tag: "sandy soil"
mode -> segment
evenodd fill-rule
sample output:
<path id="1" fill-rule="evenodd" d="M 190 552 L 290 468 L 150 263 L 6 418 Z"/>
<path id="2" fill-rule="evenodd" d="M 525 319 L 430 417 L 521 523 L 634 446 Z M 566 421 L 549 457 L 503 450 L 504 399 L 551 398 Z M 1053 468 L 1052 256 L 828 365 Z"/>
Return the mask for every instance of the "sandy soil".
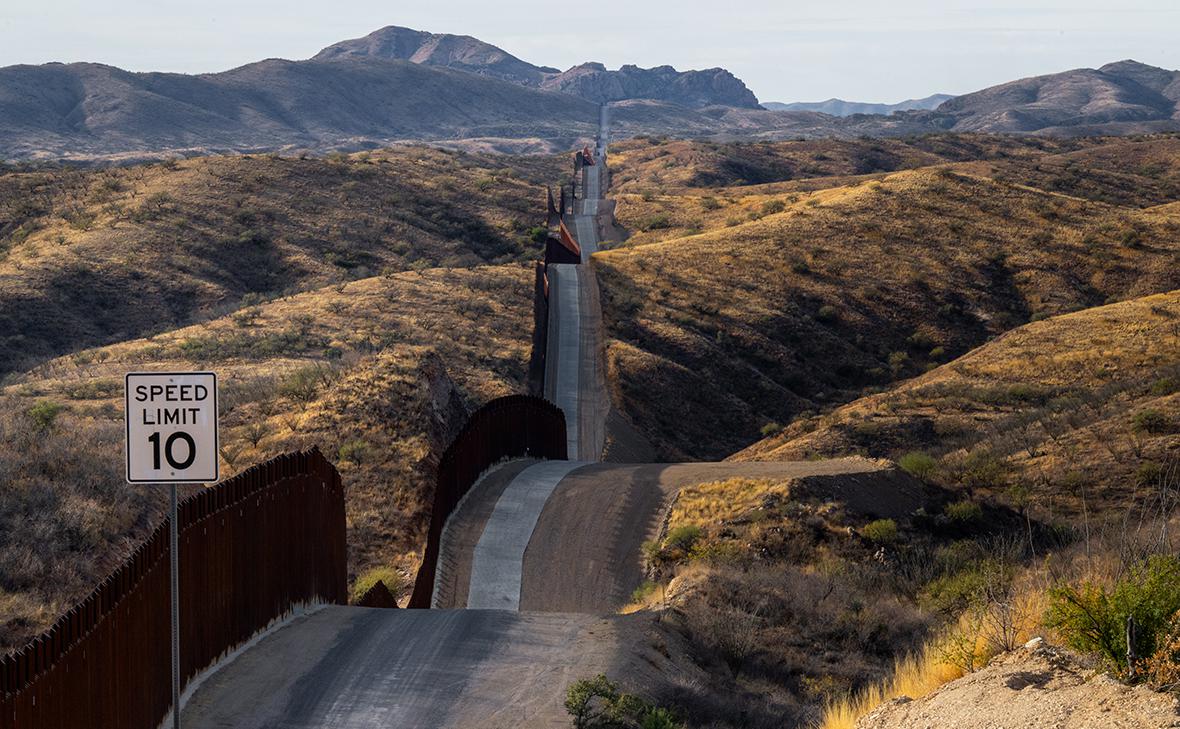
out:
<path id="1" fill-rule="evenodd" d="M 1106 675 L 1087 668 L 1076 656 L 1043 644 L 1022 648 L 998 658 L 984 669 L 947 684 L 930 695 L 915 701 L 901 698 L 882 706 L 858 722 L 857 729 L 1022 729 L 1034 727 L 1061 729 L 1145 729 L 1180 726 L 1180 703 L 1173 697 L 1142 687 L 1129 687 Z"/>

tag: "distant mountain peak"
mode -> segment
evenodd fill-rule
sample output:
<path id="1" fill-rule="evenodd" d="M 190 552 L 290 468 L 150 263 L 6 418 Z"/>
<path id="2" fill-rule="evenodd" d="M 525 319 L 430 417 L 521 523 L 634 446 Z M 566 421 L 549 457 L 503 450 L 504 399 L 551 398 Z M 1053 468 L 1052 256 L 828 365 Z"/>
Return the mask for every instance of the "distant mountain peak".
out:
<path id="1" fill-rule="evenodd" d="M 757 98 L 741 81 L 723 68 L 679 72 L 669 64 L 647 69 L 629 63 L 612 72 L 601 62 L 589 62 L 577 65 L 564 72 L 554 68 L 531 64 L 495 46 L 469 36 L 438 34 L 396 26 L 388 26 L 363 37 L 339 42 L 320 51 L 312 60 L 329 61 L 365 58 L 406 61 L 422 65 L 445 67 L 495 78 L 531 87 L 571 94 L 598 103 L 635 99 L 666 101 L 692 107 L 721 105 L 745 108 L 758 108 Z"/>
<path id="2" fill-rule="evenodd" d="M 336 60 L 359 57 L 409 61 L 417 64 L 444 67 L 495 77 L 533 87 L 539 86 L 547 75 L 557 73 L 558 69 L 530 64 L 497 47 L 470 36 L 449 34 L 438 34 L 390 25 L 360 38 L 342 41 L 329 46 L 319 52 L 312 60 Z"/>

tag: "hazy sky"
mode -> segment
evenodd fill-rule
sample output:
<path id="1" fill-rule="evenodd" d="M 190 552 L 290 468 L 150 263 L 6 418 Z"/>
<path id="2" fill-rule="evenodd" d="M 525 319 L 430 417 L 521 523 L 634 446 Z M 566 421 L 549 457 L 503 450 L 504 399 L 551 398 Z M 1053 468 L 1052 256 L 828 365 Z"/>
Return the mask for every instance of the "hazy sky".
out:
<path id="1" fill-rule="evenodd" d="M 962 93 L 1016 78 L 1130 58 L 1169 68 L 1180 68 L 1180 4 L 1175 0 L 1053 0 L 979 7 L 980 2 L 901 0 L 866 2 L 788 2 L 768 0 L 598 0 L 591 16 L 579 10 L 589 4 L 556 0 L 500 2 L 463 0 L 405 3 L 371 0 L 333 0 L 307 4 L 296 0 L 0 0 L 0 65 L 91 60 L 134 70 L 201 72 L 222 70 L 267 57 L 305 58 L 334 41 L 363 35 L 387 24 L 476 36 L 533 63 L 563 68 L 593 59 L 615 68 L 627 62 L 647 66 L 670 64 L 680 69 L 724 66 L 744 80 L 762 101 L 822 100 L 832 96 L 861 101 L 895 101 L 937 92 Z"/>

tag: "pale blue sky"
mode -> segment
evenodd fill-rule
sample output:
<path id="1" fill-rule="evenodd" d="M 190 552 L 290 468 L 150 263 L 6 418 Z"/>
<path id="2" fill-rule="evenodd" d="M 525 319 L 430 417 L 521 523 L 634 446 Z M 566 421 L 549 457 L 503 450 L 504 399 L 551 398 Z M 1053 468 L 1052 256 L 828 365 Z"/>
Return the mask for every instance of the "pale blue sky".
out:
<path id="1" fill-rule="evenodd" d="M 0 65 L 87 60 L 134 70 L 201 72 L 222 70 L 266 57 L 305 58 L 334 41 L 363 35 L 385 25 L 402 25 L 430 31 L 474 35 L 533 63 L 563 68 L 594 59 L 614 68 L 626 62 L 646 66 L 670 64 L 682 69 L 724 66 L 744 80 L 763 101 L 820 100 L 834 96 L 861 101 L 894 101 L 937 92 L 962 93 L 1016 78 L 1130 58 L 1169 68 L 1180 68 L 1180 4 L 1175 0 L 1131 0 L 1127 4 L 1085 0 L 1058 0 L 984 7 L 977 2 L 907 0 L 820 2 L 649 0 L 599 0 L 591 17 L 581 10 L 587 3 L 529 0 L 498 3 L 463 0 L 404 3 L 369 0 L 333 0 L 312 4 L 286 0 L 152 0 L 1 0 L 0 5 Z"/>

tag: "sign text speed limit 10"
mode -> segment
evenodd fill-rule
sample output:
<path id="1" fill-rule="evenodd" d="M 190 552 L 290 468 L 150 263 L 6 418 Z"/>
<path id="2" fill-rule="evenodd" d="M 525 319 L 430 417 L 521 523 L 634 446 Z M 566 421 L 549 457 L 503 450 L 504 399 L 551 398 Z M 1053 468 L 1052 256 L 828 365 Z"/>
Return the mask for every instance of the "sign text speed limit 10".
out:
<path id="1" fill-rule="evenodd" d="M 133 483 L 212 483 L 218 480 L 218 421 L 216 375 L 209 372 L 184 373 L 130 373 L 126 375 L 127 481 Z"/>

